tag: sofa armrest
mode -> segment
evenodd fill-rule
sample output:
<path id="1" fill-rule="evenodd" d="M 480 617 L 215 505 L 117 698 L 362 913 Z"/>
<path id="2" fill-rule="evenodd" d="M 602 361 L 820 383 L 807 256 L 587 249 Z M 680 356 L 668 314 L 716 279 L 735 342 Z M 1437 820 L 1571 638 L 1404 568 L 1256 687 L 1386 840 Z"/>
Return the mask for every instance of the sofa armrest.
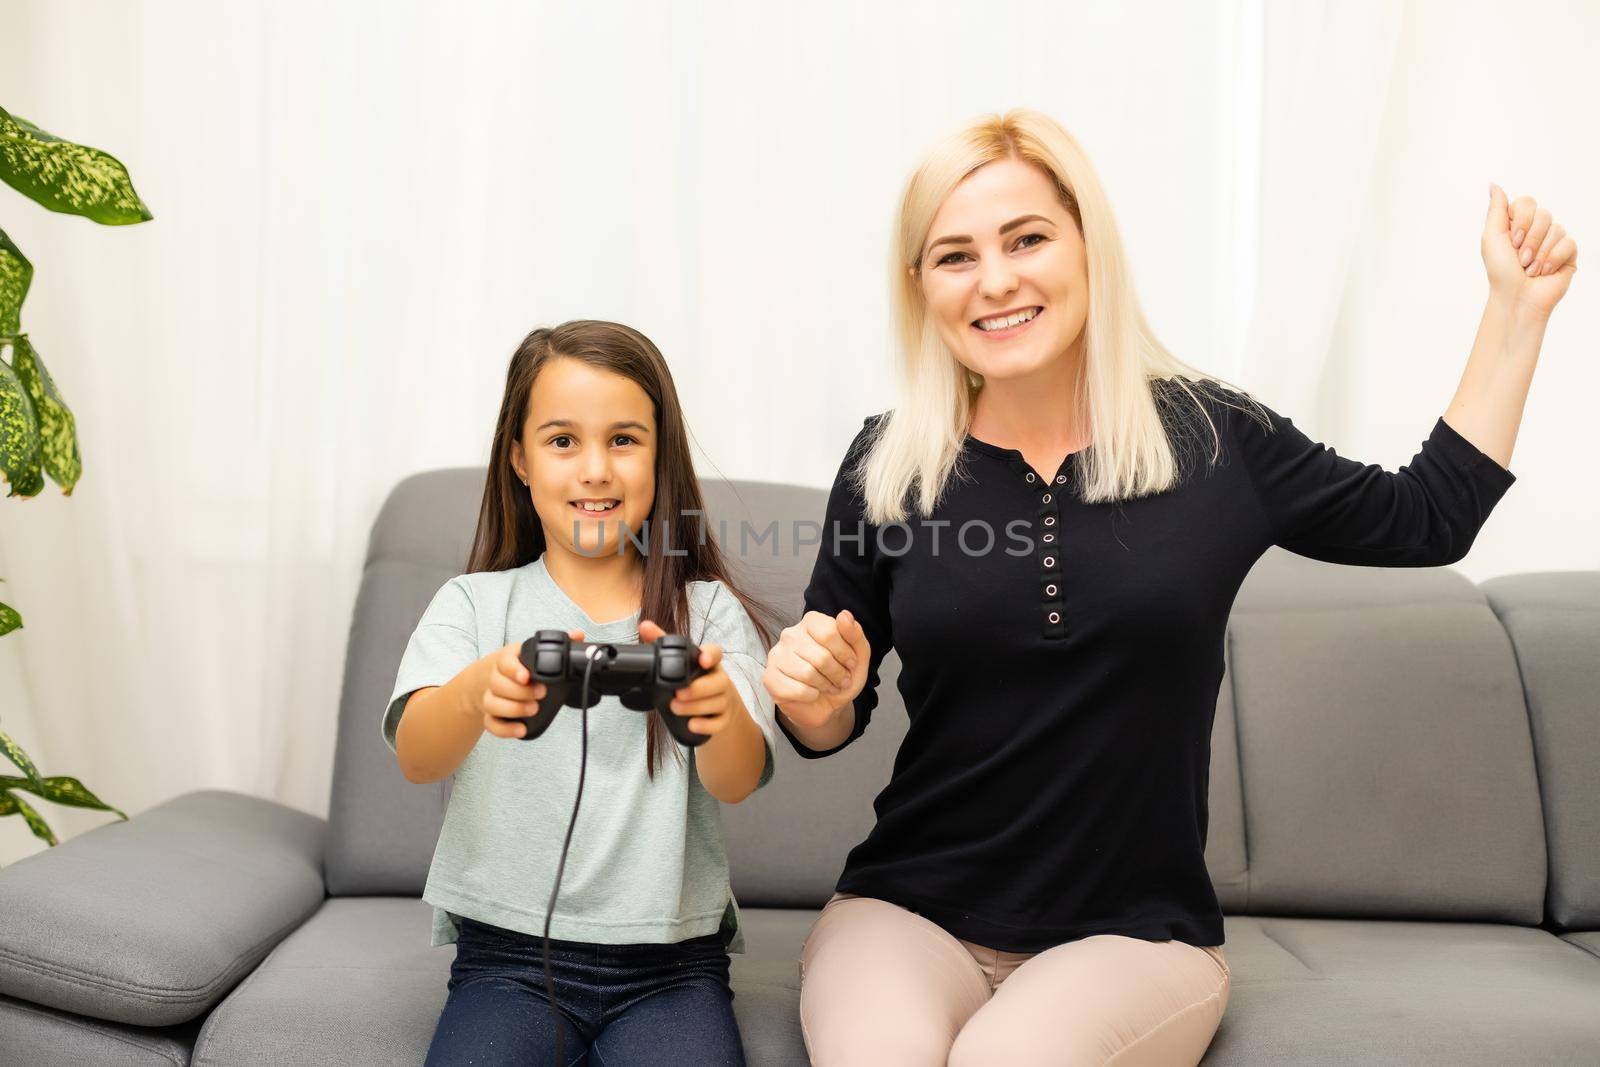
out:
<path id="1" fill-rule="evenodd" d="M 320 907 L 325 896 L 322 861 L 326 821 L 268 800 L 222 791 L 198 791 L 180 796 L 125 821 L 105 825 L 0 869 L 0 993 L 95 1018 L 146 1026 L 182 1023 L 208 1011 L 278 943 Z"/>

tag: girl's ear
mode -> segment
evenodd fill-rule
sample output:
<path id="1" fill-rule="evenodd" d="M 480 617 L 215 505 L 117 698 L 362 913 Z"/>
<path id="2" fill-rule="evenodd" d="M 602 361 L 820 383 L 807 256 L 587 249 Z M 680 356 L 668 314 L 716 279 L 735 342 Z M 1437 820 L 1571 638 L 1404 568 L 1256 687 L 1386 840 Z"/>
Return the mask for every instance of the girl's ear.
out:
<path id="1" fill-rule="evenodd" d="M 528 478 L 525 467 L 525 463 L 520 442 L 513 441 L 511 450 L 513 468 L 519 479 L 524 485 L 528 485 Z"/>

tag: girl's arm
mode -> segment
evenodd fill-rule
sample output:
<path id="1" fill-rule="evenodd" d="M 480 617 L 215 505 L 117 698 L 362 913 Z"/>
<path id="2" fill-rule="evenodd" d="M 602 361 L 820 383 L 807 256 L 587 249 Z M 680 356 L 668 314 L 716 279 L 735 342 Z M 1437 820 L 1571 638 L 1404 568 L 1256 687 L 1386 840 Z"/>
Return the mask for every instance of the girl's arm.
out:
<path id="1" fill-rule="evenodd" d="M 511 643 L 465 667 L 443 686 L 420 688 L 410 695 L 395 733 L 395 750 L 402 772 L 411 782 L 424 783 L 443 779 L 457 769 L 485 731 L 499 737 L 520 737 L 526 732 L 523 723 L 505 721 L 534 715 L 547 687 L 532 681 L 520 658 L 520 643 Z M 582 631 L 570 631 L 573 640 L 582 640 Z"/>
<path id="2" fill-rule="evenodd" d="M 698 776 L 708 792 L 724 803 L 738 804 L 755 790 L 766 760 L 766 741 L 730 681 L 726 687 L 729 703 L 725 726 L 712 735 L 708 741 L 697 749 L 695 759 Z M 720 651 L 713 645 L 703 650 L 702 661 L 708 653 Z M 727 679 L 726 673 L 718 671 L 722 678 Z"/>
<path id="3" fill-rule="evenodd" d="M 1455 395 L 1443 417 L 1452 428 L 1503 467 L 1508 467 L 1550 312 L 1563 297 L 1576 270 L 1576 245 L 1572 237 L 1529 197 L 1520 197 L 1508 206 L 1503 190 L 1492 184 L 1490 206 L 1480 246 L 1490 281 L 1490 293 L 1467 365 Z"/>
<path id="4" fill-rule="evenodd" d="M 669 711 L 691 717 L 689 727 L 692 732 L 707 735 L 709 739 L 694 750 L 695 771 L 706 791 L 724 803 L 737 804 L 759 788 L 767 757 L 767 739 L 724 665 L 722 647 L 714 642 L 700 645 L 700 666 L 708 671 L 675 693 Z M 665 633 L 660 625 L 651 620 L 642 620 L 639 627 L 640 641 L 652 644 Z"/>
<path id="5" fill-rule="evenodd" d="M 407 780 L 420 784 L 441 780 L 454 772 L 472 749 L 483 732 L 483 715 L 468 694 L 475 689 L 481 693 L 485 686 L 481 675 L 484 661 L 480 660 L 464 669 L 443 686 L 419 689 L 409 697 L 395 735 L 398 763 Z"/>

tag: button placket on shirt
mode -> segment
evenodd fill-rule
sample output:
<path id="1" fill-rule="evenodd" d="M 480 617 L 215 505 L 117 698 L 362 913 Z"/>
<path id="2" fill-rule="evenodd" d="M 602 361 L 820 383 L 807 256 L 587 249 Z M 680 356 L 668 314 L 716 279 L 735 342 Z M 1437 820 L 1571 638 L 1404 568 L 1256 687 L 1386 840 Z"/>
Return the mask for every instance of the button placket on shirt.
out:
<path id="1" fill-rule="evenodd" d="M 1062 566 L 1062 529 L 1058 499 L 1067 480 L 1065 474 L 1057 474 L 1053 480 L 1041 480 L 1018 453 L 1013 456 L 1013 466 L 1022 472 L 1024 482 L 1035 491 L 1037 506 L 1035 529 L 1038 535 L 1036 550 L 1040 568 L 1040 583 L 1042 594 L 1040 623 L 1045 637 L 1058 639 L 1065 636 Z"/>

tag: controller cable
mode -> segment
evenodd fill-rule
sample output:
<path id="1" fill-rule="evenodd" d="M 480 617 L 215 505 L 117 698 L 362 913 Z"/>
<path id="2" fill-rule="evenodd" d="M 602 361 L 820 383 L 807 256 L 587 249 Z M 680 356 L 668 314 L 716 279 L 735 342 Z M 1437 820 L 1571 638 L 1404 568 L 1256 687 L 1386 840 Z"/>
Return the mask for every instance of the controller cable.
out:
<path id="1" fill-rule="evenodd" d="M 582 731 L 580 770 L 575 801 L 563 844 L 545 921 L 543 939 L 543 964 L 545 985 L 556 1033 L 556 1065 L 565 1064 L 564 1047 L 564 1020 L 557 1005 L 551 968 L 549 943 L 552 917 L 581 801 L 586 771 L 588 734 L 587 725 L 588 700 L 591 672 L 597 659 L 611 651 L 610 645 L 595 645 L 588 646 L 579 703 L 581 711 Z"/>

